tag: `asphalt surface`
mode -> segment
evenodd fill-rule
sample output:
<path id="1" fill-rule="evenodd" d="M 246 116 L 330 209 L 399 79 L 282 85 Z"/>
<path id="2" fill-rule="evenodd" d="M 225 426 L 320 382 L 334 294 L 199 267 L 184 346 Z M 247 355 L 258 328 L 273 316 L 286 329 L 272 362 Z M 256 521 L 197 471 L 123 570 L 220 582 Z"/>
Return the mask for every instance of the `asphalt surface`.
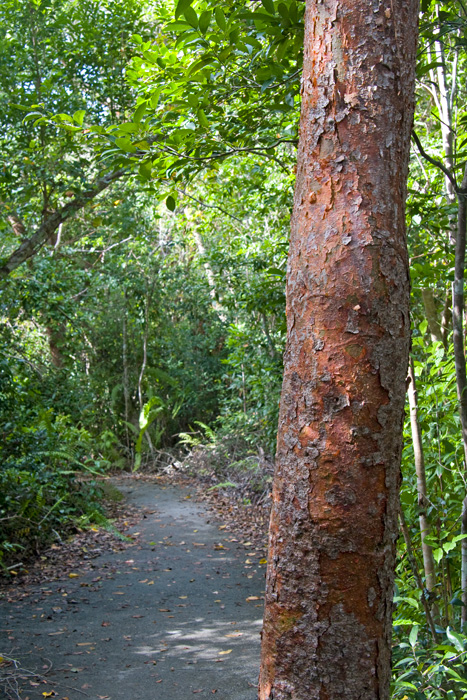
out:
<path id="1" fill-rule="evenodd" d="M 19 669 L 4 697 L 26 700 L 42 700 L 48 696 L 62 700 L 186 700 L 191 697 L 225 700 L 255 700 L 259 666 L 260 634 L 262 621 L 265 565 L 259 562 L 248 543 L 231 541 L 236 538 L 190 497 L 190 490 L 135 481 L 118 481 L 117 485 L 130 503 L 139 507 L 144 516 L 129 532 L 138 533 L 134 544 L 125 550 L 101 556 L 93 561 L 95 568 L 87 572 L 73 571 L 71 577 L 31 588 L 26 599 L 9 603 L 0 601 L 0 655 L 15 658 Z"/>

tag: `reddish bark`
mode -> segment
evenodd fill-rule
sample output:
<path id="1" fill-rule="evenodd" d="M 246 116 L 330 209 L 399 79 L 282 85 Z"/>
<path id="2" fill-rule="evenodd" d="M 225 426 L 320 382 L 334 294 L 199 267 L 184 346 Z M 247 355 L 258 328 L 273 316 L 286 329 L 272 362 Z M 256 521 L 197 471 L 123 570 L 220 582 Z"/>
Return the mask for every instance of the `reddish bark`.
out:
<path id="1" fill-rule="evenodd" d="M 299 153 L 287 283 L 288 342 L 286 351 L 270 534 L 270 544 L 259 700 L 383 700 L 389 697 L 390 647 L 394 553 L 397 523 L 402 424 L 409 343 L 409 283 L 404 211 L 412 119 L 418 0 L 307 0 Z"/>

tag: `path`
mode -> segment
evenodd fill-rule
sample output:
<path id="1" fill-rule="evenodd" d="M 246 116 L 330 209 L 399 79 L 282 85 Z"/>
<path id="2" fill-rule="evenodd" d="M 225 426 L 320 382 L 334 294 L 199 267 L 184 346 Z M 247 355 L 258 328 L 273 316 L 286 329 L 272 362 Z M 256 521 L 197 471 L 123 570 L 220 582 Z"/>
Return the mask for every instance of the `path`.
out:
<path id="1" fill-rule="evenodd" d="M 219 521 L 209 523 L 202 507 L 191 499 L 188 489 L 135 481 L 119 481 L 117 485 L 131 503 L 145 510 L 145 516 L 130 532 L 139 533 L 134 545 L 123 551 L 101 556 L 93 561 L 95 569 L 70 578 L 34 587 L 27 598 L 13 603 L 0 602 L 0 652 L 16 658 L 23 668 L 43 674 L 46 681 L 36 684 L 37 678 L 20 680 L 20 698 L 32 700 L 54 697 L 58 700 L 185 700 L 193 695 L 199 698 L 215 697 L 219 700 L 255 700 L 259 660 L 259 641 L 263 608 L 264 568 L 245 545 L 224 534 Z M 7 697 L 18 698 L 11 690 Z"/>

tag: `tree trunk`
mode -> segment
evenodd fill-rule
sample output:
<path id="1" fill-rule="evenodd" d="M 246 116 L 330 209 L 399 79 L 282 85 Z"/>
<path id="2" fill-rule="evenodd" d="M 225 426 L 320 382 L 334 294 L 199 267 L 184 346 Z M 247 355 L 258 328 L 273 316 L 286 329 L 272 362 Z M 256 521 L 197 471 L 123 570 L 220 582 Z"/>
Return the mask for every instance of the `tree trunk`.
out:
<path id="1" fill-rule="evenodd" d="M 444 344 L 442 329 L 438 317 L 434 295 L 432 288 L 422 288 L 421 292 L 424 309 L 430 335 L 433 342 L 439 342 Z"/>
<path id="2" fill-rule="evenodd" d="M 259 696 L 261 700 L 387 700 L 389 695 L 392 595 L 405 386 L 409 343 L 409 288 L 404 209 L 413 109 L 413 93 L 418 11 L 418 0 L 308 0 L 306 6 L 305 45 L 298 166 L 287 281 L 287 315 L 288 329 L 273 498 Z"/>
<path id="3" fill-rule="evenodd" d="M 125 438 L 126 442 L 127 453 L 130 454 L 130 445 L 129 428 L 128 428 L 130 417 L 130 389 L 128 365 L 128 343 L 127 320 L 128 311 L 127 304 L 127 294 L 125 288 L 123 298 L 124 302 L 123 311 L 122 342 L 123 387 L 124 401 Z"/>
<path id="4" fill-rule="evenodd" d="M 414 460 L 417 479 L 417 489 L 419 513 L 419 521 L 422 543 L 422 550 L 424 566 L 426 589 L 430 592 L 434 590 L 436 585 L 436 571 L 432 548 L 429 544 L 425 542 L 425 538 L 432 532 L 426 514 L 427 502 L 427 491 L 425 465 L 423 446 L 420 426 L 418 416 L 418 399 L 413 359 L 410 359 L 409 366 L 409 385 L 407 391 L 409 400 L 411 429 L 414 454 Z M 433 617 L 438 618 L 438 613 L 435 609 Z"/>
<path id="5" fill-rule="evenodd" d="M 467 167 L 466 165 L 461 186 L 457 188 L 458 208 L 458 222 L 456 239 L 454 279 L 452 290 L 453 301 L 452 306 L 453 340 L 457 392 L 459 404 L 459 411 L 464 452 L 464 467 L 467 467 L 467 372 L 464 339 L 464 314 L 465 298 L 464 293 L 466 242 L 467 236 Z M 461 578 L 462 600 L 463 604 L 461 616 L 463 630 L 467 622 L 467 539 L 463 539 L 461 543 Z M 463 501 L 461 521 L 461 534 L 467 535 L 467 495 Z"/>

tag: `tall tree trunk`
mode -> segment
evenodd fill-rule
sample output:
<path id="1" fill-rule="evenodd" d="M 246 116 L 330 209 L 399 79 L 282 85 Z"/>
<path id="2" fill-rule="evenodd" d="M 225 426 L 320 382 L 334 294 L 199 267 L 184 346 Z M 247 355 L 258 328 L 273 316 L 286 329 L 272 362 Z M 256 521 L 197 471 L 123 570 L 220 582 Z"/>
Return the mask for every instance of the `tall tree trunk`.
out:
<path id="1" fill-rule="evenodd" d="M 147 364 L 147 348 L 149 332 L 149 315 L 155 283 L 157 278 L 155 277 L 151 285 L 149 285 L 149 279 L 146 280 L 146 292 L 144 318 L 143 345 L 143 356 L 138 381 L 138 397 L 140 416 L 143 411 L 144 403 L 143 380 Z M 155 450 L 149 433 L 147 429 L 144 435 L 148 443 L 151 455 L 154 456 Z"/>
<path id="2" fill-rule="evenodd" d="M 428 324 L 428 327 L 432 341 L 444 343 L 443 335 L 441 325 L 438 319 L 438 315 L 433 291 L 430 287 L 420 289 L 421 291 L 422 299 L 425 312 L 425 316 Z"/>
<path id="3" fill-rule="evenodd" d="M 130 419 L 130 390 L 128 364 L 128 343 L 127 320 L 128 311 L 127 304 L 127 294 L 125 288 L 124 293 L 124 297 L 122 335 L 122 348 L 123 382 L 124 406 L 125 434 L 127 453 L 130 454 L 130 441 L 128 424 Z"/>
<path id="4" fill-rule="evenodd" d="M 413 107 L 413 93 L 418 11 L 418 0 L 308 0 L 306 6 L 305 43 L 298 164 L 287 281 L 287 314 L 288 330 L 273 498 L 259 696 L 261 700 L 387 700 L 389 694 L 392 597 L 403 415 L 409 342 L 409 289 L 404 210 Z"/>
<path id="5" fill-rule="evenodd" d="M 467 374 L 464 337 L 464 309 L 465 305 L 464 290 L 467 220 L 467 167 L 466 165 L 461 186 L 457 188 L 458 208 L 458 221 L 455 251 L 455 261 L 453 289 L 452 317 L 453 329 L 453 343 L 458 401 L 464 452 L 464 466 L 467 467 Z M 463 607 L 461 616 L 463 628 L 467 622 L 467 539 L 463 539 L 461 543 L 462 560 L 461 567 L 461 583 Z M 467 536 L 467 495 L 463 502 L 461 522 L 462 522 L 461 533 Z"/>
<path id="6" fill-rule="evenodd" d="M 65 333 L 65 324 L 60 322 L 56 323 L 51 323 L 45 327 L 48 339 L 51 361 L 54 367 L 61 369 L 64 365 L 64 360 L 62 352 L 62 349 L 64 345 Z"/>

